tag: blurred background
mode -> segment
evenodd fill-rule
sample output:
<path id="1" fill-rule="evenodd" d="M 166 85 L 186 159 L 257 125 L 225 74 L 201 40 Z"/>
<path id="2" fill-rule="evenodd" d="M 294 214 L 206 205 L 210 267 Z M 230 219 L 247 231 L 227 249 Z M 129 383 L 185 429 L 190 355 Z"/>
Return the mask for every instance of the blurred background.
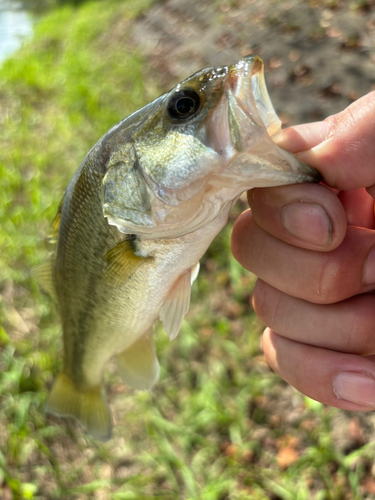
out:
<path id="1" fill-rule="evenodd" d="M 62 340 L 58 314 L 53 300 L 40 291 L 29 270 L 47 257 L 46 240 L 63 191 L 88 150 L 112 125 L 202 67 L 232 63 L 247 54 L 259 54 L 265 62 L 266 80 L 272 101 L 285 126 L 320 119 L 337 112 L 375 88 L 375 1 L 369 0 L 194 0 L 22 1 L 0 0 L 0 499 L 127 500 L 131 499 L 274 500 L 344 500 L 375 499 L 375 415 L 341 411 L 326 407 L 299 394 L 269 370 L 259 347 L 263 326 L 251 310 L 251 293 L 256 278 L 241 268 L 231 256 L 229 241 L 232 222 L 247 205 L 240 200 L 230 216 L 230 223 L 215 240 L 203 260 L 199 277 L 193 289 L 192 305 L 177 339 L 170 343 L 161 326 L 155 328 L 162 378 L 152 392 L 133 392 L 123 385 L 110 365 L 106 378 L 106 389 L 115 417 L 114 439 L 102 445 L 87 436 L 75 422 L 44 415 L 44 401 L 62 361 Z"/>

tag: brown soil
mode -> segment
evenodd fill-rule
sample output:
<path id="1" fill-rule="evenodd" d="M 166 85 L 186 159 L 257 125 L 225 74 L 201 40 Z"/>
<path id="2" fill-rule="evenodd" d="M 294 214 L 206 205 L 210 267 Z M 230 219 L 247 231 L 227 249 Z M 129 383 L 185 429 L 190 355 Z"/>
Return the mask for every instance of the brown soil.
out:
<path id="1" fill-rule="evenodd" d="M 341 110 L 359 97 L 375 89 L 375 2 L 371 0 L 344 1 L 336 0 L 285 1 L 271 0 L 169 0 L 154 6 L 134 28 L 135 43 L 142 48 L 149 61 L 150 71 L 158 74 L 162 87 L 166 90 L 179 81 L 205 66 L 217 66 L 235 62 L 247 54 L 259 54 L 265 62 L 267 84 L 272 101 L 284 124 L 288 125 L 322 119 Z"/>

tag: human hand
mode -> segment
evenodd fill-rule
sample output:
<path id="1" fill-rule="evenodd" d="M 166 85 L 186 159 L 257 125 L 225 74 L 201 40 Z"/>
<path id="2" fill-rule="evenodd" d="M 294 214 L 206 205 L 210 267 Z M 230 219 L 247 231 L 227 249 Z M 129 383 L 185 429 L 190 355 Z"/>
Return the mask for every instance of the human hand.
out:
<path id="1" fill-rule="evenodd" d="M 374 208 L 375 186 L 375 91 L 357 101 L 340 113 L 320 122 L 302 125 L 284 130 L 275 137 L 275 143 L 294 153 L 303 161 L 319 170 L 330 189 L 321 185 L 306 184 L 254 190 L 249 192 L 250 211 L 244 212 L 236 221 L 232 235 L 232 250 L 235 257 L 244 267 L 259 276 L 253 295 L 254 310 L 268 327 L 263 334 L 263 350 L 270 367 L 289 383 L 308 396 L 323 403 L 343 409 L 366 411 L 375 410 L 375 294 L 369 292 L 375 291 L 375 225 Z"/>

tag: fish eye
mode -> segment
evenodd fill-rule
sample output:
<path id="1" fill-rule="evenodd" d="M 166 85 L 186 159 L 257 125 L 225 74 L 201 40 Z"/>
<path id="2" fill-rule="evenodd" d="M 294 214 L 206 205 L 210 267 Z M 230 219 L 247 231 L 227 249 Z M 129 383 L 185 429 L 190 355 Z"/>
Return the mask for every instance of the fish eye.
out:
<path id="1" fill-rule="evenodd" d="M 195 114 L 200 108 L 201 103 L 199 94 L 193 90 L 189 89 L 184 89 L 186 90 L 181 90 L 173 94 L 168 103 L 167 109 L 169 114 L 173 119 L 180 120 L 185 120 L 189 118 Z"/>

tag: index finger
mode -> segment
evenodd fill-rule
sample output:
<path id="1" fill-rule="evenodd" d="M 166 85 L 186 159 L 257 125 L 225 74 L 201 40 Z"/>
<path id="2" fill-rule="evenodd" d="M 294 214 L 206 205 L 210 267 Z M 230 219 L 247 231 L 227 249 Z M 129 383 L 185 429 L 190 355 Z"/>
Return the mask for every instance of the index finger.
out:
<path id="1" fill-rule="evenodd" d="M 320 122 L 298 125 L 284 130 L 273 137 L 275 143 L 297 155 L 299 159 L 316 168 L 322 175 L 327 185 L 340 190 L 351 190 L 364 187 L 368 188 L 375 185 L 375 90 L 354 102 L 343 111 Z"/>

